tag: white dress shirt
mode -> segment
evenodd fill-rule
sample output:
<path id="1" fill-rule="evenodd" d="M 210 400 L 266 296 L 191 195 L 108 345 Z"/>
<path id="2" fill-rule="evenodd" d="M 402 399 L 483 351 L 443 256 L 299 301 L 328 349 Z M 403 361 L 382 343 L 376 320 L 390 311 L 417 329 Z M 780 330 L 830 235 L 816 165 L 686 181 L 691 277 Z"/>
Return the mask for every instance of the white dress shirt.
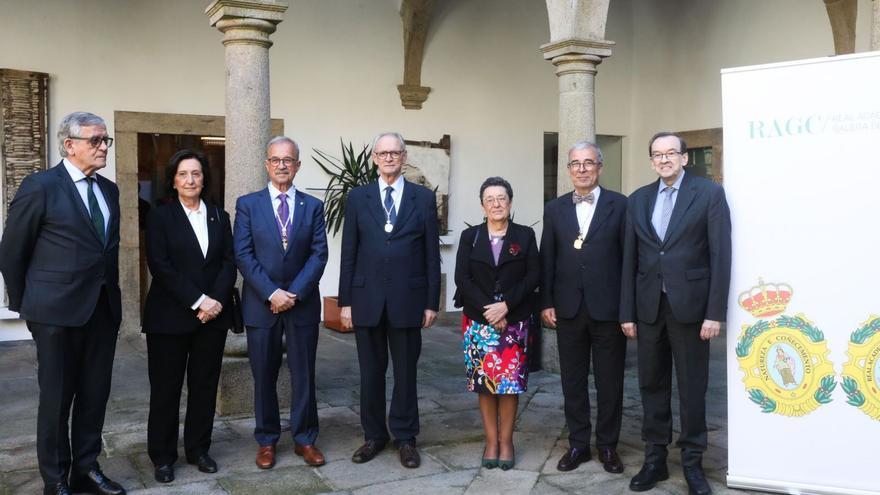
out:
<path id="1" fill-rule="evenodd" d="M 393 208 L 396 214 L 399 214 L 405 180 L 404 182 L 403 175 L 397 177 L 394 183 L 390 184 L 393 189 L 391 195 L 394 202 L 394 206 Z M 380 177 L 378 181 L 380 196 L 380 203 L 384 211 L 385 205 L 386 187 L 390 186 Z"/>
<path id="2" fill-rule="evenodd" d="M 191 226 L 199 244 L 203 257 L 206 257 L 209 243 L 206 204 L 200 199 L 198 208 L 195 210 L 188 209 L 181 201 L 180 204 Z M 195 311 L 207 297 L 203 293 L 191 307 Z"/>
<path id="3" fill-rule="evenodd" d="M 84 173 L 76 167 L 65 157 L 62 162 L 65 168 L 73 181 L 78 192 L 87 210 L 91 216 L 88 199 L 88 182 Z M 104 233 L 106 238 L 110 217 L 110 211 L 107 203 L 99 186 L 96 181 L 92 188 L 94 192 L 100 209 L 104 219 Z"/>
<path id="4" fill-rule="evenodd" d="M 591 204 L 585 201 L 581 202 L 576 205 L 576 212 L 581 240 L 585 238 L 589 230 L 590 224 L 594 215 L 596 206 L 598 202 L 601 189 L 598 185 L 591 191 L 594 197 L 593 203 Z"/>

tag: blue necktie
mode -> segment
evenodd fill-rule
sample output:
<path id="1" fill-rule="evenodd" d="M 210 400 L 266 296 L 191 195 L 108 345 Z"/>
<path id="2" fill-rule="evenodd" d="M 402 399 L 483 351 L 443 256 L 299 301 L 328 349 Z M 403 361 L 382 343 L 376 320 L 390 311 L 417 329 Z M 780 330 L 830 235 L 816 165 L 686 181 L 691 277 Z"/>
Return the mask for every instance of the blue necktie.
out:
<path id="1" fill-rule="evenodd" d="M 385 188 L 386 196 L 385 194 L 384 204 L 386 212 L 388 212 L 388 219 L 392 225 L 395 223 L 397 215 L 395 209 L 394 201 L 392 196 L 393 188 L 394 187 L 388 186 Z"/>
<path id="2" fill-rule="evenodd" d="M 668 186 L 662 191 L 665 195 L 662 208 L 660 223 L 660 227 L 658 234 L 660 239 L 664 241 L 673 208 L 673 200 L 672 200 L 674 188 L 672 186 Z"/>

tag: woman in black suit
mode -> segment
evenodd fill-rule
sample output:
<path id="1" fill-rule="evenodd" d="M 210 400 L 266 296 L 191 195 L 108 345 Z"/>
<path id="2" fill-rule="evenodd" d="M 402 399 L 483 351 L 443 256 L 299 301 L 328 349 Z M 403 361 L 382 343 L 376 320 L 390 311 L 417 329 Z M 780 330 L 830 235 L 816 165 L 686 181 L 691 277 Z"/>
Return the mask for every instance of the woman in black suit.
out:
<path id="1" fill-rule="evenodd" d="M 161 483 L 173 482 L 177 448 L 181 389 L 186 374 L 188 393 L 184 434 L 186 460 L 203 472 L 217 472 L 217 464 L 209 455 L 217 389 L 227 331 L 231 324 L 230 310 L 232 289 L 236 277 L 229 215 L 220 208 L 201 198 L 211 179 L 207 158 L 197 151 L 181 150 L 172 157 L 166 170 L 166 184 L 172 201 L 151 210 L 147 219 L 146 254 L 152 280 L 145 305 L 142 331 L 146 334 L 151 392 L 148 425 L 148 453 L 155 467 L 154 476 Z"/>
<path id="2" fill-rule="evenodd" d="M 506 471 L 514 466 L 513 430 L 519 394 L 526 391 L 528 375 L 527 343 L 532 313 L 531 295 L 539 283 L 540 264 L 534 230 L 514 223 L 509 218 L 513 193 L 510 184 L 500 177 L 489 177 L 480 187 L 480 200 L 486 219 L 485 223 L 467 229 L 461 234 L 455 267 L 456 305 L 463 306 L 463 337 L 468 389 L 479 394 L 479 404 L 486 438 L 482 466 L 490 469 L 498 467 Z"/>

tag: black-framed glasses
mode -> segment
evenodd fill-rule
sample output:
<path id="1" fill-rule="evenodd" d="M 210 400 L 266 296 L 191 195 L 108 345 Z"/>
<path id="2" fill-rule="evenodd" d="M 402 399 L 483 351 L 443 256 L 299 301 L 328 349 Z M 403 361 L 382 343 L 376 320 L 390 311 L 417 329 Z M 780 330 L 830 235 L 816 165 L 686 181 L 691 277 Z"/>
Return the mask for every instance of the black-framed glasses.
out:
<path id="1" fill-rule="evenodd" d="M 587 159 L 582 161 L 572 161 L 567 164 L 568 167 L 572 169 L 585 170 L 594 170 L 601 164 L 592 160 Z"/>
<path id="2" fill-rule="evenodd" d="M 76 136 L 68 136 L 69 139 L 86 141 L 93 148 L 98 148 L 101 144 L 101 143 L 105 144 L 108 148 L 112 146 L 114 139 L 110 137 L 106 136 L 79 137 Z"/>
<path id="3" fill-rule="evenodd" d="M 285 166 L 290 167 L 297 163 L 297 160 L 291 157 L 277 158 L 279 157 L 272 157 L 267 160 L 272 166 L 277 168 L 282 162 Z"/>
<path id="4" fill-rule="evenodd" d="M 383 151 L 381 152 L 374 152 L 379 159 L 385 160 L 389 158 L 397 159 L 401 157 L 404 152 L 402 151 Z"/>
<path id="5" fill-rule="evenodd" d="M 678 157 L 682 155 L 683 153 L 676 151 L 671 150 L 664 153 L 659 152 L 655 152 L 650 155 L 650 158 L 654 161 L 671 160 Z"/>

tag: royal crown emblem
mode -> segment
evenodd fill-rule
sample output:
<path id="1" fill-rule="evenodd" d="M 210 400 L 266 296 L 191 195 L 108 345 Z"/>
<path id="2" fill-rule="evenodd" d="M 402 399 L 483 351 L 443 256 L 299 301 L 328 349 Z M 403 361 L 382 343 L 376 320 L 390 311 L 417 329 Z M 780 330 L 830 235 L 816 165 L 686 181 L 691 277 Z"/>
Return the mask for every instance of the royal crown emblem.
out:
<path id="1" fill-rule="evenodd" d="M 766 284 L 760 277 L 758 285 L 740 294 L 738 301 L 741 307 L 757 318 L 773 318 L 768 320 L 760 319 L 751 325 L 743 325 L 735 350 L 740 369 L 744 374 L 743 381 L 749 399 L 760 407 L 761 412 L 793 417 L 803 416 L 832 401 L 832 393 L 837 384 L 833 366 L 827 358 L 829 351 L 824 334 L 814 323 L 801 314 L 790 316 L 783 314 L 792 298 L 793 291 L 790 285 L 783 283 Z"/>
<path id="2" fill-rule="evenodd" d="M 764 283 L 763 279 L 759 278 L 758 285 L 753 287 L 748 290 L 741 293 L 738 298 L 738 304 L 756 318 L 766 318 L 778 315 L 784 312 L 793 295 L 793 290 L 790 285 L 783 283 Z"/>

